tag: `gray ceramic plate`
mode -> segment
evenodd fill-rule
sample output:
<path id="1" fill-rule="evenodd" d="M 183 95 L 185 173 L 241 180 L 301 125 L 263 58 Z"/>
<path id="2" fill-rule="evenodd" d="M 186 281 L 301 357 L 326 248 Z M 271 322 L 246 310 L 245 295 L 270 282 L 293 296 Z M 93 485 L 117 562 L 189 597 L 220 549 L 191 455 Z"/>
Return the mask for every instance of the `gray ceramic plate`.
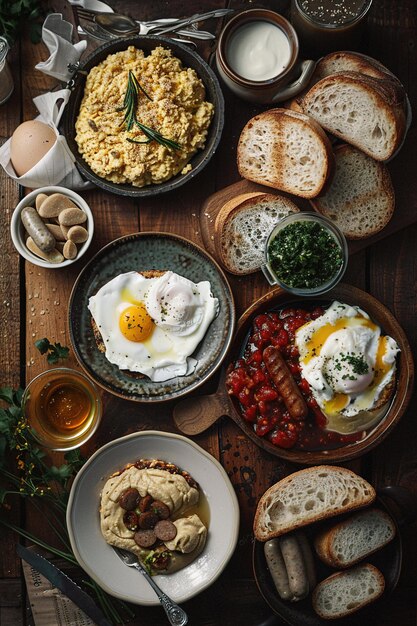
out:
<path id="1" fill-rule="evenodd" d="M 231 341 L 235 323 L 235 313 L 233 297 L 230 287 L 221 269 L 207 253 L 191 242 L 181 237 L 166 233 L 145 232 L 130 235 L 113 241 L 92 258 L 76 280 L 69 301 L 69 318 L 70 338 L 75 355 L 83 369 L 99 385 L 108 391 L 125 399 L 141 402 L 156 402 L 175 399 L 188 393 L 203 384 L 221 365 Z M 206 280 L 210 282 L 213 295 L 219 299 L 219 314 L 211 324 L 205 336 L 192 356 L 198 360 L 196 369 L 191 375 L 178 377 L 162 382 L 153 382 L 148 378 L 138 379 L 109 362 L 97 348 L 91 325 L 91 316 L 87 307 L 89 298 L 93 295 L 106 283 L 117 275 L 131 271 L 152 269 L 173 271 L 195 282 Z"/>

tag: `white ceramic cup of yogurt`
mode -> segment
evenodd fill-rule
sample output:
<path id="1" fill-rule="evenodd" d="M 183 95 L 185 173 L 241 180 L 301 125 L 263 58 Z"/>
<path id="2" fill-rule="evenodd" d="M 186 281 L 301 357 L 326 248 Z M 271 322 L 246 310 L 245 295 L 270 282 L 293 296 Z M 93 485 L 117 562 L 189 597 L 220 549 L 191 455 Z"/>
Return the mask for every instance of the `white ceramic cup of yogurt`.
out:
<path id="1" fill-rule="evenodd" d="M 238 97 L 254 103 L 276 103 L 292 98 L 306 86 L 315 68 L 315 62 L 311 60 L 300 61 L 298 37 L 292 25 L 280 14 L 264 9 L 251 9 L 238 14 L 229 21 L 221 33 L 216 53 L 216 62 L 218 71 L 223 81 Z"/>

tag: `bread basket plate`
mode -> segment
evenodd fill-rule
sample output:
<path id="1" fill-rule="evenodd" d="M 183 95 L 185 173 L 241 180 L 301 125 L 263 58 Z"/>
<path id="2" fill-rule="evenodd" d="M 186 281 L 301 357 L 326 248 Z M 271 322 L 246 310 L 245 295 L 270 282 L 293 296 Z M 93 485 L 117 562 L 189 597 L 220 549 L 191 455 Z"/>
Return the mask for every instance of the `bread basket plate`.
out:
<path id="1" fill-rule="evenodd" d="M 397 375 L 395 392 L 385 416 L 368 432 L 366 437 L 355 443 L 348 444 L 338 448 L 308 451 L 294 448 L 286 449 L 272 444 L 267 438 L 257 436 L 250 423 L 243 419 L 238 399 L 230 395 L 230 416 L 251 439 L 261 447 L 272 454 L 292 462 L 307 464 L 315 464 L 346 461 L 360 456 L 368 452 L 382 441 L 396 425 L 407 408 L 413 391 L 414 368 L 411 350 L 404 332 L 390 311 L 370 294 L 347 284 L 341 283 L 323 296 L 313 300 L 292 296 L 277 288 L 262 297 L 246 310 L 239 320 L 237 332 L 226 362 L 231 363 L 241 358 L 249 336 L 254 318 L 259 314 L 293 306 L 297 307 L 318 305 L 327 306 L 334 300 L 351 305 L 357 305 L 367 313 L 373 321 L 381 327 L 383 333 L 392 337 L 397 341 L 401 351 L 397 358 Z M 219 391 L 226 395 L 224 385 Z"/>
<path id="2" fill-rule="evenodd" d="M 402 544 L 399 525 L 391 509 L 382 497 L 378 497 L 374 506 L 384 510 L 391 516 L 395 523 L 397 532 L 393 540 L 383 548 L 366 558 L 364 562 L 370 563 L 379 569 L 385 578 L 385 589 L 383 595 L 375 602 L 348 617 L 334 620 L 325 620 L 318 616 L 312 607 L 311 594 L 304 600 L 294 603 L 282 600 L 277 593 L 264 556 L 264 543 L 254 539 L 252 555 L 254 576 L 260 593 L 271 609 L 291 626 L 324 626 L 330 622 L 351 626 L 374 623 L 376 610 L 382 610 L 384 603 L 395 588 L 400 577 L 402 561 Z M 318 558 L 314 557 L 318 583 L 337 571 L 322 563 Z M 323 524 L 317 523 L 303 528 L 310 543 Z M 324 522 L 324 524 L 333 523 L 349 517 L 349 513 Z"/>
<path id="3" fill-rule="evenodd" d="M 210 586 L 221 573 L 232 555 L 237 542 L 239 526 L 239 508 L 235 492 L 225 471 L 218 461 L 192 441 L 179 435 L 155 431 L 143 431 L 119 438 L 105 445 L 92 455 L 79 472 L 72 486 L 67 509 L 67 523 L 72 549 L 82 568 L 108 593 L 122 600 L 142 605 L 159 605 L 158 599 L 150 586 L 137 571 L 124 565 L 111 546 L 106 543 L 101 533 L 99 516 L 100 494 L 107 479 L 116 471 L 140 459 L 158 459 L 168 461 L 187 471 L 196 480 L 208 503 L 209 515 L 207 542 L 201 554 L 191 563 L 181 570 L 169 575 L 159 575 L 154 578 L 162 590 L 178 603 L 186 601 Z"/>
<path id="4" fill-rule="evenodd" d="M 91 182 L 105 190 L 115 194 L 137 198 L 154 196 L 167 192 L 176 190 L 197 176 L 210 160 L 216 151 L 221 137 L 224 123 L 224 101 L 221 89 L 217 78 L 211 69 L 199 55 L 185 46 L 168 38 L 153 36 L 137 36 L 126 38 L 120 38 L 106 43 L 95 50 L 92 54 L 82 61 L 73 80 L 73 84 L 61 126 L 80 173 Z M 75 139 L 76 133 L 75 126 L 84 92 L 86 74 L 94 67 L 106 59 L 109 55 L 126 50 L 129 46 L 133 46 L 144 51 L 146 55 L 159 46 L 172 51 L 173 55 L 181 60 L 184 67 L 194 69 L 204 84 L 206 92 L 206 100 L 214 104 L 214 115 L 209 127 L 205 147 L 197 152 L 190 160 L 191 170 L 183 174 L 179 173 L 168 180 L 159 184 L 153 184 L 138 188 L 132 185 L 115 183 L 97 175 L 87 163 L 79 151 L 78 145 Z"/>
<path id="5" fill-rule="evenodd" d="M 77 360 L 88 375 L 100 386 L 116 396 L 133 401 L 150 403 L 176 399 L 199 387 L 220 367 L 232 339 L 235 322 L 234 300 L 230 287 L 222 271 L 214 260 L 198 246 L 184 238 L 167 233 L 143 232 L 116 239 L 100 250 L 83 269 L 75 282 L 69 301 L 69 326 L 71 343 Z M 147 378 L 139 378 L 111 363 L 98 348 L 94 336 L 88 304 L 89 298 L 97 293 L 100 288 L 114 277 L 127 272 L 146 270 L 170 270 L 194 282 L 209 281 L 212 293 L 219 301 L 219 313 L 210 325 L 202 340 L 192 355 L 197 361 L 195 371 L 188 375 L 175 377 L 163 382 L 154 382 Z"/>

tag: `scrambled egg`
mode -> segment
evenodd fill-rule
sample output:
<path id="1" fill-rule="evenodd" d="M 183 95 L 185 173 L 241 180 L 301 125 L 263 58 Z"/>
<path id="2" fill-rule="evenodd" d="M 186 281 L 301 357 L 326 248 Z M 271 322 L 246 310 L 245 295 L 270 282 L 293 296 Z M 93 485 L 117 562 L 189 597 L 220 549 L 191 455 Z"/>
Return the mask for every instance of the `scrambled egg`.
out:
<path id="1" fill-rule="evenodd" d="M 76 140 L 80 153 L 94 172 L 104 179 L 121 184 L 130 183 L 137 187 L 165 182 L 180 172 L 185 173 L 192 168 L 188 163 L 192 156 L 205 145 L 208 130 L 214 111 L 213 105 L 205 100 L 205 87 L 193 69 L 183 67 L 182 62 L 166 49 L 157 46 L 147 57 L 142 50 L 130 46 L 127 50 L 110 55 L 90 71 L 87 78 L 84 95 L 76 123 Z M 153 141 L 141 144 L 130 143 L 127 138 L 146 142 L 146 137 L 136 125 L 128 132 L 124 120 L 123 103 L 127 87 L 129 69 L 133 72 L 139 83 L 151 99 L 147 98 L 141 91 L 138 96 L 137 120 L 180 145 L 180 150 L 171 149 Z"/>

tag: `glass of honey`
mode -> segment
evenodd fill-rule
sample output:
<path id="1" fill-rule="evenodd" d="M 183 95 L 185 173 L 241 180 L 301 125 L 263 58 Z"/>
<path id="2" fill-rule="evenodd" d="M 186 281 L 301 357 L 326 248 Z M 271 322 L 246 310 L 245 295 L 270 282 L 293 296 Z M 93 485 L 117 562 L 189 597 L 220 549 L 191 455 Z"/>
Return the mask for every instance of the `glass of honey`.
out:
<path id="1" fill-rule="evenodd" d="M 364 28 L 366 24 L 366 17 L 372 4 L 372 0 L 291 0 L 291 22 L 297 33 L 303 53 L 316 58 L 333 51 L 342 50 L 356 50 L 361 47 L 364 37 Z"/>
<path id="2" fill-rule="evenodd" d="M 102 405 L 99 393 L 95 386 L 86 376 L 75 370 L 67 368 L 55 368 L 44 372 L 33 379 L 26 388 L 22 400 L 26 418 L 38 443 L 51 449 L 66 451 L 79 447 L 89 439 L 96 430 L 100 421 L 102 412 Z"/>

